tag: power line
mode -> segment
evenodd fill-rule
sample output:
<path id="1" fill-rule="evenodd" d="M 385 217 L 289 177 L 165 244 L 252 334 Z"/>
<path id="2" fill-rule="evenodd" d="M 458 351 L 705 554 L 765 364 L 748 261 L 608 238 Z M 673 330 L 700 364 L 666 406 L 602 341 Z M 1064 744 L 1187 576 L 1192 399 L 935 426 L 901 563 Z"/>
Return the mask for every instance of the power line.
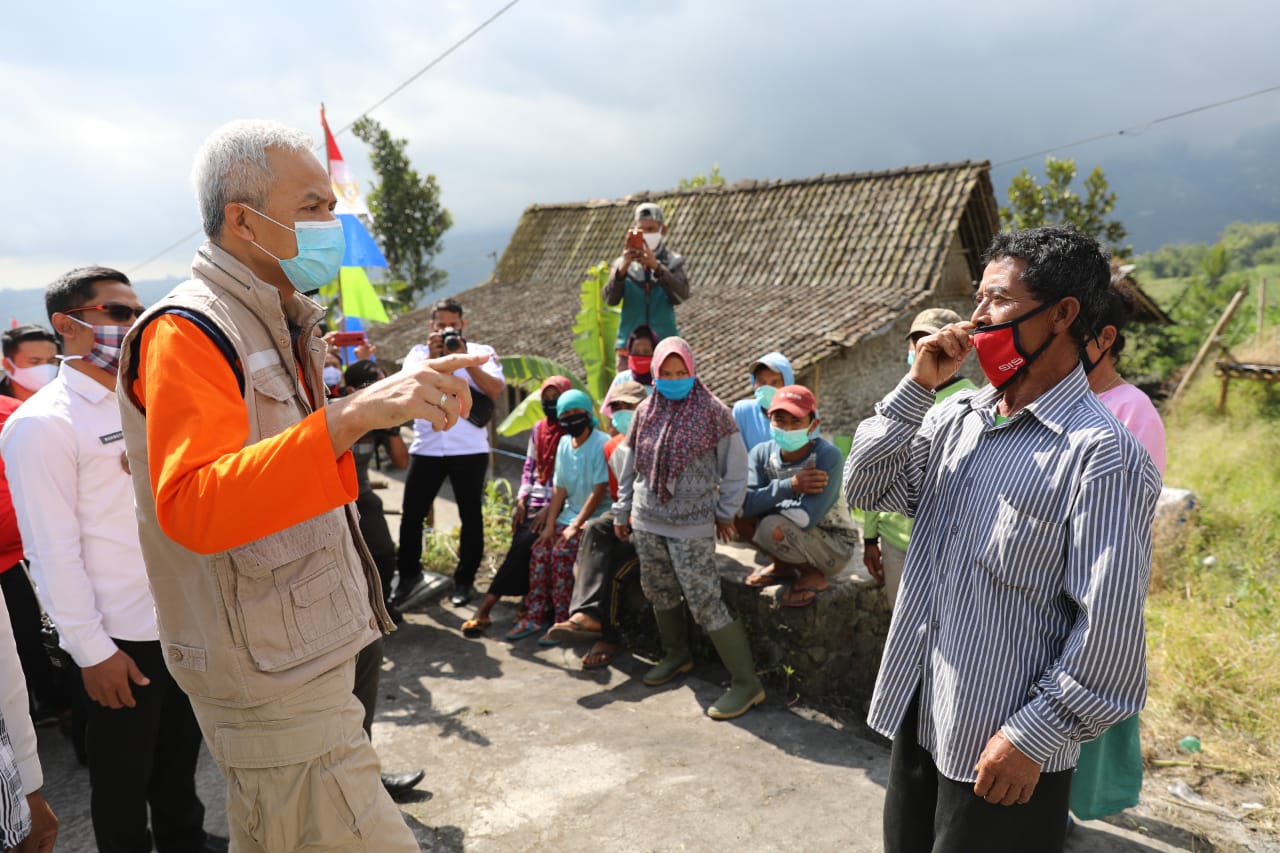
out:
<path id="1" fill-rule="evenodd" d="M 998 162 L 993 164 L 992 168 L 996 168 L 1025 160 L 1042 156 L 1055 152 L 1116 136 L 1133 135 L 1155 125 L 1274 92 L 1280 90 L 1280 85 L 1276 85 L 1264 89 L 1206 104 L 1164 116 L 1122 129 L 1099 134 Z"/>
<path id="2" fill-rule="evenodd" d="M 360 113 L 356 118 L 334 131 L 335 136 L 342 134 L 353 127 L 356 122 L 384 104 L 442 61 L 520 2 L 520 0 L 511 0 L 509 2 L 417 71 L 372 105 Z M 200 234 L 202 229 L 198 228 L 176 240 L 161 250 L 127 271 L 130 276 L 134 274 Z M 317 148 L 323 147 L 323 141 Z"/>

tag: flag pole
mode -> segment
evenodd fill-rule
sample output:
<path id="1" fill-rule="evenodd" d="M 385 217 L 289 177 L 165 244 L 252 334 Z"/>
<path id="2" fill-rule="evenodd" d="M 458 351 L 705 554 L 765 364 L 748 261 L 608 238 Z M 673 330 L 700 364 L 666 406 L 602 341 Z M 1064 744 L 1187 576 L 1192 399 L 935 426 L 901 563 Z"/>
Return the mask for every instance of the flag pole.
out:
<path id="1" fill-rule="evenodd" d="M 332 159 L 330 155 L 328 140 L 329 132 L 323 101 L 320 106 L 320 112 L 322 128 L 325 135 L 326 171 L 332 185 Z M 337 278 L 337 301 L 338 309 L 342 316 L 339 331 L 346 331 L 346 315 L 343 309 L 341 266 Z M 345 366 L 346 360 L 346 348 L 340 348 L 341 358 Z"/>

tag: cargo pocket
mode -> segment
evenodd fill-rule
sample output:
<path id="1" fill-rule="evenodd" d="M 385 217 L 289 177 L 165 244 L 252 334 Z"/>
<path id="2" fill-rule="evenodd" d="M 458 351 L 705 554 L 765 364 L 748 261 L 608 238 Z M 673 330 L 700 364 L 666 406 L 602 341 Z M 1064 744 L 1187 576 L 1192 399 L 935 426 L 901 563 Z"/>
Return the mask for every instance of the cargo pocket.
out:
<path id="1" fill-rule="evenodd" d="M 354 635 L 367 628 L 367 621 L 356 617 L 355 604 L 359 598 L 357 585 L 350 569 L 344 563 L 341 537 L 346 529 L 343 510 L 335 510 L 227 552 L 236 571 L 235 598 L 239 626 L 243 632 L 245 645 L 257 668 L 267 672 L 278 671 L 317 656 L 349 640 Z"/>
<path id="2" fill-rule="evenodd" d="M 251 379 L 255 395 L 255 403 L 258 431 L 263 439 L 279 434 L 302 419 L 305 415 L 297 400 L 297 382 L 293 375 L 278 362 L 270 366 L 252 372 Z"/>
<path id="3" fill-rule="evenodd" d="M 1038 598 L 1050 595 L 1060 584 L 1064 564 L 1063 557 L 1066 545 L 1064 524 L 1046 521 L 1025 513 L 1011 504 L 1003 495 L 998 500 L 998 512 L 987 542 L 977 561 L 987 572 L 997 587 L 1019 592 Z"/>

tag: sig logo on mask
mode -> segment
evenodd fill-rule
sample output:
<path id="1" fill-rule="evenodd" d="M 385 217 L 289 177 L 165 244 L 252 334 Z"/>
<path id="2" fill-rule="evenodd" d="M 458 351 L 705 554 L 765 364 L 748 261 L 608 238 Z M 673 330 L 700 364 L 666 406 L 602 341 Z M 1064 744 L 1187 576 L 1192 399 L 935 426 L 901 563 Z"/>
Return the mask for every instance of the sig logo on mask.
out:
<path id="1" fill-rule="evenodd" d="M 999 365 L 998 370 L 1002 372 L 1007 372 L 1011 370 L 1015 370 L 1025 364 L 1025 359 L 1018 357 Z"/>

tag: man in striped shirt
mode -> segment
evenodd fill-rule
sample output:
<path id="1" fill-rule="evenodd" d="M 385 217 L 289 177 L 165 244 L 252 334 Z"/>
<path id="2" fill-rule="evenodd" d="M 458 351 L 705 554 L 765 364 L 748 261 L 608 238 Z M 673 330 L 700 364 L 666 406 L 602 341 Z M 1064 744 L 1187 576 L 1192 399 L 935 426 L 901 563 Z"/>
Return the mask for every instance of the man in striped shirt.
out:
<path id="1" fill-rule="evenodd" d="M 1108 252 L 1096 241 L 1070 228 L 1048 227 L 997 235 L 988 251 L 971 321 L 950 324 L 920 341 L 909 373 L 858 428 L 844 472 L 849 504 L 916 517 L 913 537 L 869 715 L 870 726 L 894 740 L 884 815 L 885 849 L 889 851 L 1060 851 L 1064 842 L 1070 781 L 1080 744 L 1140 709 L 1145 699 L 1143 608 L 1150 571 L 1150 528 L 1161 480 L 1144 449 L 1091 393 L 1078 354 L 1109 285 Z M 932 409 L 934 390 L 946 382 L 974 348 L 991 387 L 960 392 Z"/>

